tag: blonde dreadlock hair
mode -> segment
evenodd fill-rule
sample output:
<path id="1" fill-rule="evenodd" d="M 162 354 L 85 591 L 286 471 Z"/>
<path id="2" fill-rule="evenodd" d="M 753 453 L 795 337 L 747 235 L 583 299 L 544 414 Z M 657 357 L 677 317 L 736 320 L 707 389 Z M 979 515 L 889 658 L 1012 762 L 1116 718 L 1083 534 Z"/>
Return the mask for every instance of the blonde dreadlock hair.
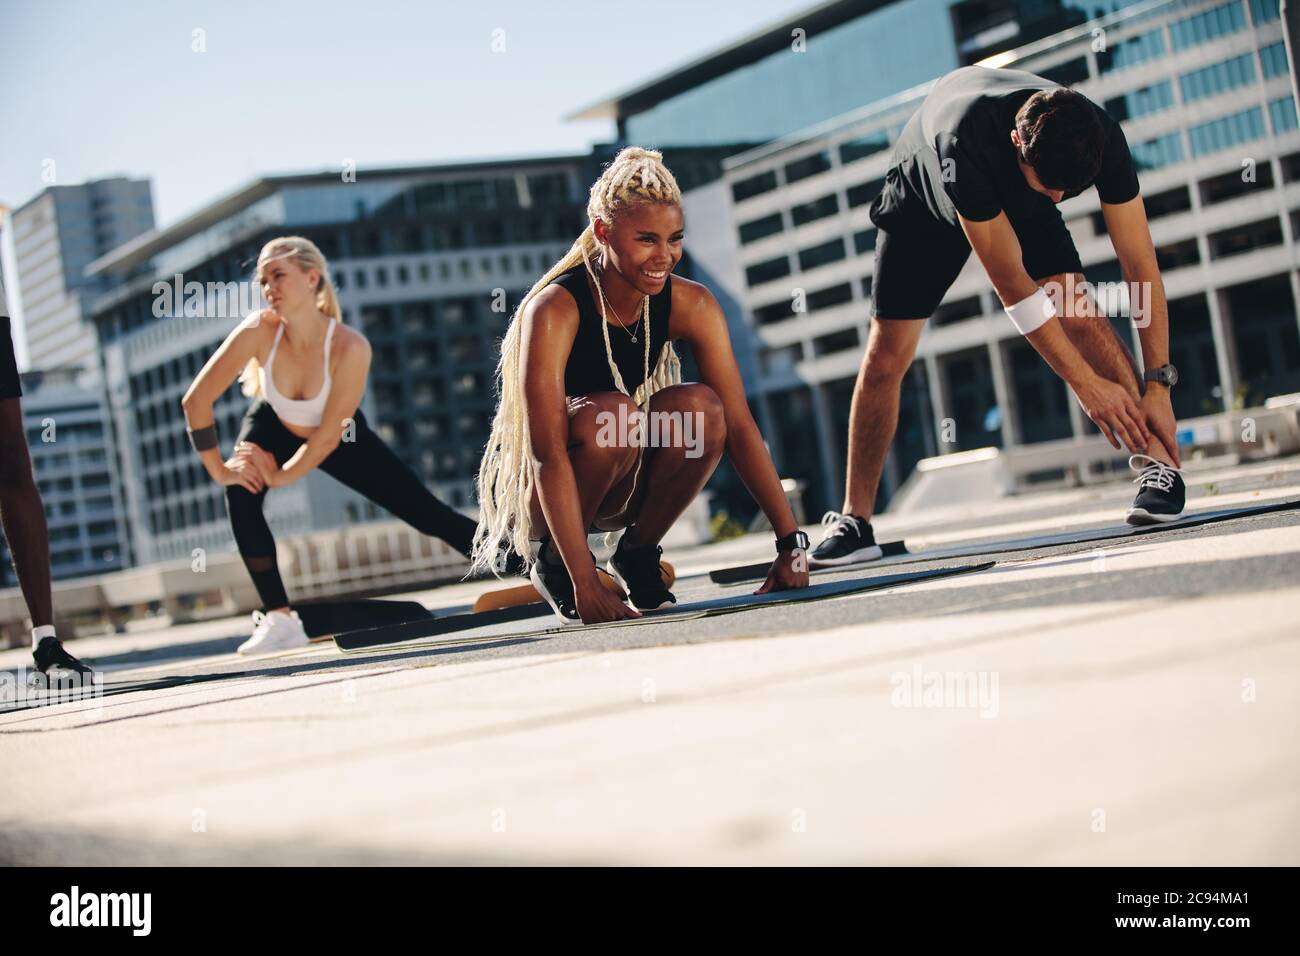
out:
<path id="1" fill-rule="evenodd" d="M 254 285 L 260 285 L 262 269 L 272 261 L 290 259 L 304 272 L 314 269 L 319 272 L 315 304 L 320 312 L 342 322 L 342 313 L 326 260 L 319 248 L 309 239 L 299 236 L 285 236 L 269 240 L 262 248 L 258 257 L 254 278 Z M 259 396 L 261 389 L 258 358 L 251 358 L 239 376 L 242 393 L 249 397 Z"/>
<path id="2" fill-rule="evenodd" d="M 594 222 L 599 219 L 609 227 L 623 210 L 642 203 L 681 204 L 681 191 L 658 151 L 629 146 L 620 151 L 591 188 L 587 209 L 589 223 L 568 251 L 533 286 L 518 305 L 503 341 L 497 372 L 499 403 L 478 476 L 480 520 L 473 544 L 469 574 L 497 570 L 498 554 L 507 546 L 526 559 L 530 558 L 530 503 L 534 482 L 521 383 L 522 316 L 534 297 L 560 275 L 582 263 L 598 292 L 607 361 L 617 390 L 629 394 L 611 349 L 607 305 L 597 266 L 600 246 L 594 235 Z M 630 398 L 644 412 L 653 393 L 681 381 L 681 364 L 670 341 L 665 343 L 652 375 L 649 369 L 650 326 L 650 297 L 644 297 L 640 309 L 645 321 L 644 382 Z M 643 452 L 638 448 L 638 475 Z"/>

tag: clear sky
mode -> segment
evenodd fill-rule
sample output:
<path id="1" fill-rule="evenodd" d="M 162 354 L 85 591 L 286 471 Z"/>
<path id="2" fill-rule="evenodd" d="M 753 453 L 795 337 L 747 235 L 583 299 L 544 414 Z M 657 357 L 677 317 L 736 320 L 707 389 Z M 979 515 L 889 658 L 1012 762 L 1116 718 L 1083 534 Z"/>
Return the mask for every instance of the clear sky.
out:
<path id="1" fill-rule="evenodd" d="M 808 0 L 661 0 L 655 3 L 548 0 L 497 2 L 329 0 L 313 3 L 51 0 L 0 0 L 0 201 L 17 207 L 41 191 L 43 163 L 53 159 L 57 183 L 122 174 L 153 179 L 156 220 L 164 226 L 264 173 L 338 168 L 347 157 L 366 166 L 584 150 L 590 143 L 612 138 L 613 126 L 605 122 L 564 122 L 563 115 L 814 4 Z M 503 30 L 505 51 L 492 53 L 493 30 Z M 201 30 L 206 52 L 195 52 L 195 30 Z"/>

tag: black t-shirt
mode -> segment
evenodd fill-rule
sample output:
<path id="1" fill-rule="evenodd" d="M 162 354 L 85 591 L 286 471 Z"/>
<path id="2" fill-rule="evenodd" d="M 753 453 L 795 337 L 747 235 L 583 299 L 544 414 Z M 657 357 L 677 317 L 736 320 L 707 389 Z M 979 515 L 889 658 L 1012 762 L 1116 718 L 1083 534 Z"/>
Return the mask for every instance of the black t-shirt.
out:
<path id="1" fill-rule="evenodd" d="M 565 288 L 576 300 L 579 313 L 579 326 L 565 370 L 565 390 L 568 397 L 603 391 L 617 391 L 605 349 L 600 310 L 593 298 L 584 265 L 580 264 L 557 277 L 553 282 Z M 629 396 L 644 382 L 645 344 L 645 320 L 634 329 L 609 328 L 610 348 Z M 653 373 L 664 345 L 667 341 L 672 293 L 672 279 L 670 274 L 662 290 L 650 298 L 650 346 L 649 369 Z M 639 341 L 630 341 L 634 330 Z M 637 321 L 631 316 L 621 316 L 625 320 Z"/>
<path id="2" fill-rule="evenodd" d="M 1012 222 L 1051 212 L 1055 205 L 1050 198 L 1030 188 L 1020 169 L 1011 136 L 1017 111 L 1033 93 L 1061 85 L 1025 71 L 970 66 L 957 69 L 940 79 L 902 131 L 893 152 L 885 186 L 870 210 L 873 223 L 887 231 L 903 231 L 928 219 L 959 228 L 958 214 L 972 221 L 986 221 L 1005 211 Z M 1116 204 L 1132 200 L 1139 192 L 1137 173 L 1122 127 L 1095 103 L 1105 136 L 1101 168 L 1094 181 L 1064 195 L 1069 199 L 1094 184 L 1103 203 Z"/>

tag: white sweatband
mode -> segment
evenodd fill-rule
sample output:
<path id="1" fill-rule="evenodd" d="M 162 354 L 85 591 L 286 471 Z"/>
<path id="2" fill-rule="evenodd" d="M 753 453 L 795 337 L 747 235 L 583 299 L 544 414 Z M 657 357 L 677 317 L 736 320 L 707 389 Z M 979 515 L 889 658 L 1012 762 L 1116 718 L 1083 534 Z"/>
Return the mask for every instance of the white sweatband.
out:
<path id="1" fill-rule="evenodd" d="M 1021 335 L 1027 335 L 1037 330 L 1057 315 L 1053 303 L 1044 289 L 1040 288 L 1030 296 L 1004 309 Z"/>

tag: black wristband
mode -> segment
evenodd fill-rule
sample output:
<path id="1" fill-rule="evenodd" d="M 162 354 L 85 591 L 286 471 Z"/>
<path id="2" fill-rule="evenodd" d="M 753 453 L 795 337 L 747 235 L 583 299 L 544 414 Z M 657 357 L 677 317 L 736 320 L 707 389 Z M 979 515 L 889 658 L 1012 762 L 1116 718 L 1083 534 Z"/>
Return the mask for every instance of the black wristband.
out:
<path id="1" fill-rule="evenodd" d="M 807 550 L 810 544 L 808 536 L 799 529 L 786 536 L 776 539 L 776 546 L 778 553 L 799 549 Z"/>
<path id="2" fill-rule="evenodd" d="M 219 444 L 217 428 L 215 424 L 197 429 L 186 429 L 192 446 L 196 452 L 200 453 L 218 448 Z"/>

